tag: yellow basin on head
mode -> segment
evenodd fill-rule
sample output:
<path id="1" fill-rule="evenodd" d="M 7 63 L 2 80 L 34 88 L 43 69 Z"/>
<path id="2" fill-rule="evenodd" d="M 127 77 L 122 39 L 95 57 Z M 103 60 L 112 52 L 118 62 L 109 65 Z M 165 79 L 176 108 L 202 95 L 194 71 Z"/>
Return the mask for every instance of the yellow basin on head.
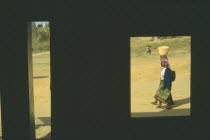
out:
<path id="1" fill-rule="evenodd" d="M 160 55 L 167 55 L 169 50 L 169 47 L 167 46 L 162 46 L 158 47 L 159 56 Z"/>

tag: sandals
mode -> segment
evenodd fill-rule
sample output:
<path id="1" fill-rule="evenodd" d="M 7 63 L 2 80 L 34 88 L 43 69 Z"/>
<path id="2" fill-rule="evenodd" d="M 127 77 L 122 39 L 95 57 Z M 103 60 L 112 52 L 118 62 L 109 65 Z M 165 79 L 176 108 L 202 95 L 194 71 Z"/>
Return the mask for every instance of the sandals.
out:
<path id="1" fill-rule="evenodd" d="M 173 108 L 170 106 L 166 106 L 161 109 L 166 109 L 169 110 Z"/>
<path id="2" fill-rule="evenodd" d="M 155 108 L 161 108 L 163 107 L 159 105 Z"/>
<path id="3" fill-rule="evenodd" d="M 151 102 L 151 105 L 152 103 L 154 105 L 157 105 L 159 106 L 155 106 L 157 107 L 155 108 L 160 108 L 169 110 L 173 108 L 172 107 L 168 105 L 164 106 L 164 107 L 161 105 L 159 105 L 158 104 L 157 102 Z M 174 104 L 174 103 L 173 102 L 173 104 Z"/>
<path id="4" fill-rule="evenodd" d="M 157 102 L 151 102 L 151 104 L 155 105 L 159 105 L 158 104 Z"/>

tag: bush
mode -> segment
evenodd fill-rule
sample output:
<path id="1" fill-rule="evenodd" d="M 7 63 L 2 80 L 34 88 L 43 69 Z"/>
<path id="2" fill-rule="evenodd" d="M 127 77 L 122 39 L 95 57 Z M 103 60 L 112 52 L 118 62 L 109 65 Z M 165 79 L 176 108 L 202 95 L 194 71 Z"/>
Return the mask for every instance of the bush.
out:
<path id="1" fill-rule="evenodd" d="M 50 49 L 50 30 L 49 25 L 44 27 L 40 26 L 38 27 L 34 24 L 36 23 L 32 23 L 32 51 L 35 52 L 49 51 Z"/>

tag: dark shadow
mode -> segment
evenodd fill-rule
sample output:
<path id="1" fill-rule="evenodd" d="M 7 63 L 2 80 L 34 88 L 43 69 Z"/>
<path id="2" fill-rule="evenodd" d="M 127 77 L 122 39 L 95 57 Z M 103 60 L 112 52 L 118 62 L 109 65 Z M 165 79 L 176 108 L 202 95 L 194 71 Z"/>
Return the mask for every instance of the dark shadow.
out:
<path id="1" fill-rule="evenodd" d="M 45 124 L 37 124 L 35 125 L 35 129 L 37 129 L 42 126 L 46 126 L 51 125 L 51 118 L 49 117 L 40 117 L 36 118 L 39 119 Z"/>
<path id="2" fill-rule="evenodd" d="M 173 106 L 173 108 L 180 106 L 185 104 L 190 103 L 190 97 L 187 98 L 178 100 L 174 100 L 174 104 L 175 103 Z"/>
<path id="3" fill-rule="evenodd" d="M 131 113 L 131 117 L 160 117 L 175 116 L 190 116 L 190 109 L 176 109 L 176 107 L 189 103 L 190 103 L 190 97 L 187 98 L 178 100 L 174 100 L 174 103 L 176 104 L 173 105 L 171 110 L 162 110 L 159 112 L 141 112 Z"/>
<path id="4" fill-rule="evenodd" d="M 51 117 L 38 117 L 38 119 L 39 119 L 43 122 L 44 122 L 45 125 L 51 125 Z"/>
<path id="5" fill-rule="evenodd" d="M 37 129 L 42 126 L 47 126 L 51 125 L 51 117 L 39 117 L 36 119 L 40 119 L 44 124 L 37 124 L 35 125 L 35 129 Z M 45 136 L 37 139 L 35 140 L 51 140 L 51 132 L 49 133 Z"/>
<path id="6" fill-rule="evenodd" d="M 38 79 L 43 78 L 47 78 L 49 76 L 34 76 L 33 79 Z"/>
<path id="7" fill-rule="evenodd" d="M 131 113 L 131 117 L 160 117 L 175 116 L 190 116 L 190 109 L 173 109 L 169 110 L 163 110 L 159 112 L 141 112 Z"/>

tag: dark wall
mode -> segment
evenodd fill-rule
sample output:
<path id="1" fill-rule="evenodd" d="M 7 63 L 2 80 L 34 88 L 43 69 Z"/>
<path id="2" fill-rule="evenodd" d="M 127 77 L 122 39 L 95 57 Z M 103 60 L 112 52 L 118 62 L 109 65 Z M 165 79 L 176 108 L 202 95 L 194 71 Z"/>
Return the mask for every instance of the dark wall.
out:
<path id="1" fill-rule="evenodd" d="M 206 14 L 208 11 L 206 7 L 186 6 L 164 6 L 146 5 L 148 6 L 127 5 L 115 7 L 110 4 L 96 3 L 101 6 L 87 6 L 86 3 L 82 5 L 77 4 L 76 6 L 72 4 L 60 7 L 56 5 L 48 8 L 38 7 L 25 8 L 26 12 L 22 11 L 18 13 L 12 9 L 13 14 L 3 16 L 5 20 L 2 33 L 4 38 L 1 43 L 1 53 L 3 57 L 2 62 L 3 66 L 2 73 L 2 101 L 3 137 L 6 140 L 22 139 L 28 140 L 30 136 L 29 126 L 30 122 L 28 94 L 27 35 L 27 21 L 35 20 L 49 20 L 51 29 L 51 83 L 52 105 L 52 140 L 81 139 L 98 139 L 102 140 L 119 139 L 123 140 L 132 139 L 146 139 L 177 138 L 181 139 L 192 138 L 205 138 L 209 137 L 208 131 L 210 127 L 208 120 L 209 114 L 209 110 L 207 106 L 209 96 L 208 92 L 209 66 L 208 56 L 209 50 L 209 20 Z M 192 102 L 191 107 L 192 117 L 187 117 L 137 118 L 130 118 L 130 58 L 129 41 L 131 36 L 143 36 L 146 35 L 192 35 L 192 62 L 191 87 Z"/>

